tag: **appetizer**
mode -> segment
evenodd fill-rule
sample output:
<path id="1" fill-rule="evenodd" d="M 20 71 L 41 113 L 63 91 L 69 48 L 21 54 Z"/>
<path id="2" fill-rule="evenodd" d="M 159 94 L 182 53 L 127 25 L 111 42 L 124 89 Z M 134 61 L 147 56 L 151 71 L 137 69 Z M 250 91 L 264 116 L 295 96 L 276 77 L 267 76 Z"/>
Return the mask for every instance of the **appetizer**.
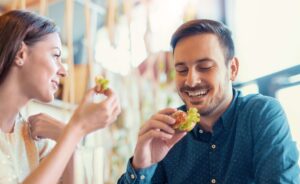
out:
<path id="1" fill-rule="evenodd" d="M 197 109 L 195 108 L 191 108 L 186 112 L 179 110 L 172 114 L 172 117 L 175 118 L 176 121 L 173 127 L 175 129 L 181 131 L 187 131 L 187 132 L 192 130 L 196 124 L 200 121 L 200 114 L 199 114 Z"/>
<path id="2" fill-rule="evenodd" d="M 99 75 L 98 74 L 95 78 L 96 87 L 96 91 L 99 92 L 103 92 L 108 89 L 109 81 L 109 80 Z"/>

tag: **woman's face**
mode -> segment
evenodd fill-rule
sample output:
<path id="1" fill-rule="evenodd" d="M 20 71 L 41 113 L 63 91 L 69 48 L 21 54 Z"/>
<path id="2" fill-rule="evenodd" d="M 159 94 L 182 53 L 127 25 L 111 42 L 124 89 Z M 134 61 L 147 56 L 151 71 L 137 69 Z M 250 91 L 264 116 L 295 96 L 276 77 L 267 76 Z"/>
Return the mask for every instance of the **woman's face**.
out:
<path id="1" fill-rule="evenodd" d="M 40 41 L 36 43 L 32 46 L 26 46 L 27 48 L 25 50 L 26 57 L 24 57 L 24 64 L 19 72 L 22 72 L 20 76 L 22 77 L 21 80 L 22 90 L 29 99 L 35 99 L 44 102 L 51 102 L 54 98 L 54 93 L 58 90 L 60 77 L 65 76 L 66 72 L 61 62 L 61 52 L 62 48 L 60 39 L 58 33 L 52 33 L 47 35 Z"/>

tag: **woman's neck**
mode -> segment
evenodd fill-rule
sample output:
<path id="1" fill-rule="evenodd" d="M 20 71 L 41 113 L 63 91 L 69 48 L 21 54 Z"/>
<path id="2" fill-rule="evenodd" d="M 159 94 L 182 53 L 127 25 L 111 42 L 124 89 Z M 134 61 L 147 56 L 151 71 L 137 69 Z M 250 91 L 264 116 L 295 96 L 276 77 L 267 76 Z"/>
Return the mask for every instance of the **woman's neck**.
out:
<path id="1" fill-rule="evenodd" d="M 0 85 L 0 128 L 2 132 L 9 133 L 13 132 L 15 121 L 20 111 L 28 101 L 28 100 L 22 92 L 16 81 L 12 81 L 6 80 Z"/>

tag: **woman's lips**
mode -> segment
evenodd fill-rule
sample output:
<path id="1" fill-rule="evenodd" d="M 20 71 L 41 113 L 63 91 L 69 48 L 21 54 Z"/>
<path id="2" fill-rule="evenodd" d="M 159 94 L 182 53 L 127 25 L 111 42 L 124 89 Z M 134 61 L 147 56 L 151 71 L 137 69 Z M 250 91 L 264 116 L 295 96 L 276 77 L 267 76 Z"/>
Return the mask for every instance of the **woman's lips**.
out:
<path id="1" fill-rule="evenodd" d="M 59 86 L 59 82 L 54 80 L 51 81 L 53 87 L 54 87 L 55 90 L 58 90 Z"/>

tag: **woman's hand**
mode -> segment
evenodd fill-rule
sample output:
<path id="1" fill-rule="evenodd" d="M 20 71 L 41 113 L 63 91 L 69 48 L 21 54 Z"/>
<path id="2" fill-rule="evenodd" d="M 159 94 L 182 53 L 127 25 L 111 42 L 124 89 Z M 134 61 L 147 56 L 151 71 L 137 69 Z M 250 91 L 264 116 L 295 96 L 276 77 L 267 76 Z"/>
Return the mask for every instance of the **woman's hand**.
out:
<path id="1" fill-rule="evenodd" d="M 110 89 L 105 90 L 104 94 L 107 98 L 102 101 L 98 103 L 92 103 L 92 97 L 97 91 L 93 88 L 88 91 L 82 101 L 77 108 L 74 113 L 70 121 L 70 126 L 78 127 L 82 135 L 80 136 L 84 136 L 89 133 L 99 129 L 104 128 L 108 126 L 116 120 L 121 111 L 120 104 L 118 98 L 114 92 Z"/>
<path id="2" fill-rule="evenodd" d="M 121 110 L 119 101 L 117 97 L 114 92 L 110 89 L 105 90 L 104 94 L 107 98 L 99 103 L 93 103 L 92 100 L 93 95 L 97 93 L 95 89 L 90 89 L 86 94 L 81 102 L 75 111 L 69 122 L 65 127 L 58 138 L 57 143 L 50 153 L 48 155 L 32 172 L 23 182 L 25 184 L 56 183 L 63 172 L 71 157 L 77 145 L 80 141 L 82 137 L 91 132 L 102 128 L 106 127 L 115 121 Z M 53 125 L 58 122 L 52 119 L 50 124 Z M 52 118 L 47 117 L 46 119 L 47 121 Z M 45 132 L 41 131 L 33 130 L 36 132 Z M 41 135 L 39 134 L 35 134 L 36 136 Z"/>
<path id="3" fill-rule="evenodd" d="M 41 113 L 39 114 L 33 115 L 28 118 L 29 123 L 30 127 L 31 135 L 33 139 L 37 140 L 40 138 L 47 138 L 57 141 L 63 130 L 65 126 L 65 124 L 59 121 L 48 115 Z"/>

